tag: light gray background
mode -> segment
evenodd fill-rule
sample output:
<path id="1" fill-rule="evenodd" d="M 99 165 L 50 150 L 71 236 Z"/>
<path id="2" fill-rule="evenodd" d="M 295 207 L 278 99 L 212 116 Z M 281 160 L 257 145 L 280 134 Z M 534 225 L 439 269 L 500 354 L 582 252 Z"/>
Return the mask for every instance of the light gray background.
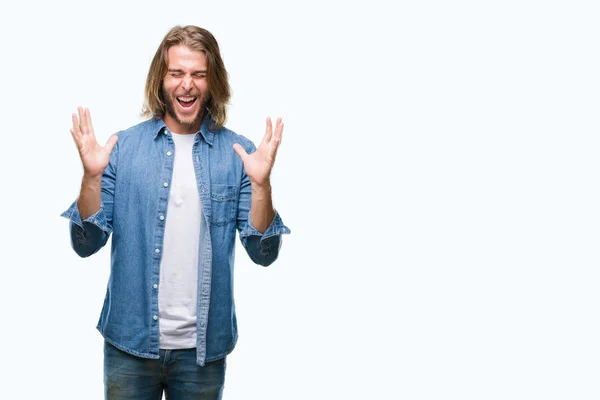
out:
<path id="1" fill-rule="evenodd" d="M 283 116 L 286 126 L 273 176 L 274 202 L 293 234 L 285 237 L 280 259 L 268 269 L 253 265 L 238 245 L 235 286 L 240 333 L 238 346 L 228 359 L 225 399 L 599 399 L 600 348 L 598 246 L 600 231 L 598 171 L 600 69 L 598 7 L 593 1 L 527 1 L 399 2 L 394 10 L 380 1 L 226 2 L 185 1 L 163 2 L 28 2 L 4 6 L 0 13 L 2 97 L 2 271 L 0 337 L 3 371 L 2 398 L 102 399 L 102 338 L 95 329 L 109 273 L 109 246 L 87 260 L 78 258 L 69 246 L 68 222 L 58 216 L 77 197 L 82 170 L 69 130 L 71 114 L 79 104 L 90 107 L 99 140 L 139 122 L 146 74 L 155 51 L 166 32 L 176 24 L 197 24 L 215 33 L 234 89 L 227 126 L 257 143 L 263 134 L 265 116 Z"/>

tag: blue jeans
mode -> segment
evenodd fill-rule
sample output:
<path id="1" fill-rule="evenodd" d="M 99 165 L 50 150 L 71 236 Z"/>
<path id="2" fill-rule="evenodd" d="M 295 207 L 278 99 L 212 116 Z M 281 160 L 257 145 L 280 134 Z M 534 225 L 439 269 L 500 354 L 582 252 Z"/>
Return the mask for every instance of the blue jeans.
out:
<path id="1" fill-rule="evenodd" d="M 226 363 L 225 358 L 206 363 L 204 367 L 196 365 L 196 349 L 168 350 L 160 350 L 160 359 L 149 359 L 134 356 L 120 350 L 105 341 L 104 350 L 104 383 L 106 400 L 162 400 L 163 389 L 168 400 L 196 399 L 221 400 L 223 391 Z"/>

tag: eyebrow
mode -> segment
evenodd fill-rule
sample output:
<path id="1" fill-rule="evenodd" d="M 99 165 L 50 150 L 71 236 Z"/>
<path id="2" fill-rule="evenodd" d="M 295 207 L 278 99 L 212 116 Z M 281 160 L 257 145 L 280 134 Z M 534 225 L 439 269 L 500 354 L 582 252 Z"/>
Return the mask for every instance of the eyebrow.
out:
<path id="1" fill-rule="evenodd" d="M 169 72 L 178 72 L 183 73 L 184 71 L 180 69 L 173 69 L 169 68 L 168 71 Z M 192 72 L 192 74 L 205 73 L 207 73 L 207 70 L 199 70 Z"/>

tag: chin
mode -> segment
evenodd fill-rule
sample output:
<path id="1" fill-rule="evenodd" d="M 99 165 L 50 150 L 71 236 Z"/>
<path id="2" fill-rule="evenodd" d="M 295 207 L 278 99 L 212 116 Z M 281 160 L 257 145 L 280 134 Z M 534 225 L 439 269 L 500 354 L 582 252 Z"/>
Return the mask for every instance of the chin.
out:
<path id="1" fill-rule="evenodd" d="M 200 112 L 196 112 L 193 116 L 186 115 L 188 116 L 177 115 L 179 123 L 188 125 L 192 125 L 192 124 L 200 119 Z"/>

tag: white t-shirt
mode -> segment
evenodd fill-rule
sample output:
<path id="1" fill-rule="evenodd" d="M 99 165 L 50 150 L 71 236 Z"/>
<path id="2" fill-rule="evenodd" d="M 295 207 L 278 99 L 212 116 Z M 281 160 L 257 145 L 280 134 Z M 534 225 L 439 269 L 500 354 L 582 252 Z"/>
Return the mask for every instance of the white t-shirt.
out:
<path id="1" fill-rule="evenodd" d="M 164 349 L 196 348 L 196 325 L 199 245 L 200 229 L 200 201 L 193 163 L 192 148 L 196 134 L 179 134 L 173 133 L 172 137 L 175 144 L 173 174 L 168 203 L 164 235 L 163 252 L 160 267 L 160 281 L 158 290 L 159 312 L 159 348 Z"/>

